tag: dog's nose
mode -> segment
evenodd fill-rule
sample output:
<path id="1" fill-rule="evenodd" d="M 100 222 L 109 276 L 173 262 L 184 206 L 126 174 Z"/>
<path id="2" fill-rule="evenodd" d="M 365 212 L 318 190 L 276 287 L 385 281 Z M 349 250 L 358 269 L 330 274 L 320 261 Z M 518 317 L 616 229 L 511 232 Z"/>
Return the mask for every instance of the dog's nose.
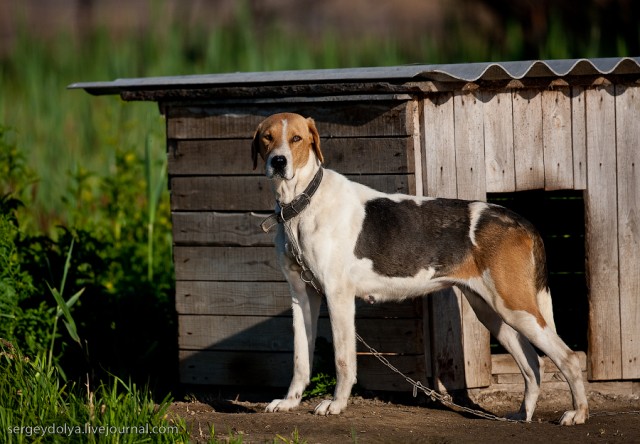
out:
<path id="1" fill-rule="evenodd" d="M 275 172 L 276 171 L 282 172 L 286 168 L 287 162 L 285 156 L 277 155 L 279 156 L 274 156 L 271 160 L 271 165 Z"/>

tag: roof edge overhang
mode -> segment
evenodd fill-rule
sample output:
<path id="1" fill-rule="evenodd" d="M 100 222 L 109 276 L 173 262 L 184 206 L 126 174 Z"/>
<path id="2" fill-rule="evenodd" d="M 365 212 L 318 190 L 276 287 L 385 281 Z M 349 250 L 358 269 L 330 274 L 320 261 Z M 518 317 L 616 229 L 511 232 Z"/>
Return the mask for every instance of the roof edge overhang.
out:
<path id="1" fill-rule="evenodd" d="M 520 85 L 557 79 L 567 79 L 566 85 L 581 83 L 580 79 L 588 79 L 592 84 L 594 79 L 610 76 L 631 77 L 634 82 L 640 80 L 640 57 L 623 57 L 618 58 L 572 59 L 426 65 L 406 65 L 385 67 L 252 72 L 245 72 L 165 77 L 125 78 L 111 81 L 74 83 L 68 86 L 69 89 L 83 89 L 93 95 L 109 95 L 118 94 L 127 100 L 155 100 L 218 97 L 237 97 L 250 96 L 256 92 L 278 96 L 309 94 L 345 93 L 349 86 L 355 86 L 355 92 L 395 93 L 404 92 L 450 90 L 458 89 L 469 83 L 482 84 Z"/>

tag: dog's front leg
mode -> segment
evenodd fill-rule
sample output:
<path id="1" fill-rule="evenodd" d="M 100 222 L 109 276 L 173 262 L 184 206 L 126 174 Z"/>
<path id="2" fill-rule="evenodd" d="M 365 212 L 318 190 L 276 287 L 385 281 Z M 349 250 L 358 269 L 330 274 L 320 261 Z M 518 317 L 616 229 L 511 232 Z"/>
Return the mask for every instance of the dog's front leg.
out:
<path id="1" fill-rule="evenodd" d="M 286 256 L 282 258 L 283 262 L 282 266 L 291 288 L 294 338 L 294 373 L 286 397 L 282 399 L 274 399 L 266 408 L 266 412 L 287 411 L 297 407 L 300 403 L 303 392 L 309 383 L 310 379 L 317 328 L 317 323 L 321 301 L 321 295 L 300 279 L 300 269 Z"/>
<path id="2" fill-rule="evenodd" d="M 315 414 L 322 415 L 339 414 L 346 408 L 352 387 L 356 381 L 357 368 L 356 353 L 355 324 L 355 299 L 350 292 L 342 292 L 337 295 L 327 296 L 327 300 L 331 323 L 335 357 L 336 377 L 337 382 L 333 399 L 323 401 L 315 408 Z"/>

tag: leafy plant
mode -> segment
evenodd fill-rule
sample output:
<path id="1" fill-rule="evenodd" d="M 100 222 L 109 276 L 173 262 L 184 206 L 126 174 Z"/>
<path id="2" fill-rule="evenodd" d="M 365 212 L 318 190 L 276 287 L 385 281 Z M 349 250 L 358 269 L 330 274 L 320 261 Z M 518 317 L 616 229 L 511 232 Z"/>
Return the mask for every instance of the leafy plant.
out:
<path id="1" fill-rule="evenodd" d="M 159 404 L 155 403 L 148 389 L 139 390 L 134 383 L 126 383 L 115 377 L 102 383 L 93 392 L 88 385 L 83 390 L 76 384 L 61 384 L 61 377 L 56 367 L 51 365 L 44 356 L 33 360 L 23 355 L 20 350 L 7 341 L 0 339 L 0 442 L 15 443 L 36 442 L 111 443 L 155 442 L 162 443 L 189 442 L 189 434 L 184 420 L 170 415 L 169 408 L 172 399 L 167 396 Z"/>

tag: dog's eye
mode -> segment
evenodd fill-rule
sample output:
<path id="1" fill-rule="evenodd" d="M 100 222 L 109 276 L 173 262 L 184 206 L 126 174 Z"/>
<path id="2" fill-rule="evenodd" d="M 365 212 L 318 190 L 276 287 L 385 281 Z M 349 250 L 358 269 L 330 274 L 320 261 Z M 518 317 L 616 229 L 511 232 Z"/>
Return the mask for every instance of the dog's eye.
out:
<path id="1" fill-rule="evenodd" d="M 302 138 L 300 136 L 296 135 L 294 137 L 293 135 L 292 142 L 298 142 L 302 140 Z"/>
<path id="2" fill-rule="evenodd" d="M 262 137 L 267 141 L 271 142 L 273 139 L 272 135 L 271 134 L 267 134 Z"/>

